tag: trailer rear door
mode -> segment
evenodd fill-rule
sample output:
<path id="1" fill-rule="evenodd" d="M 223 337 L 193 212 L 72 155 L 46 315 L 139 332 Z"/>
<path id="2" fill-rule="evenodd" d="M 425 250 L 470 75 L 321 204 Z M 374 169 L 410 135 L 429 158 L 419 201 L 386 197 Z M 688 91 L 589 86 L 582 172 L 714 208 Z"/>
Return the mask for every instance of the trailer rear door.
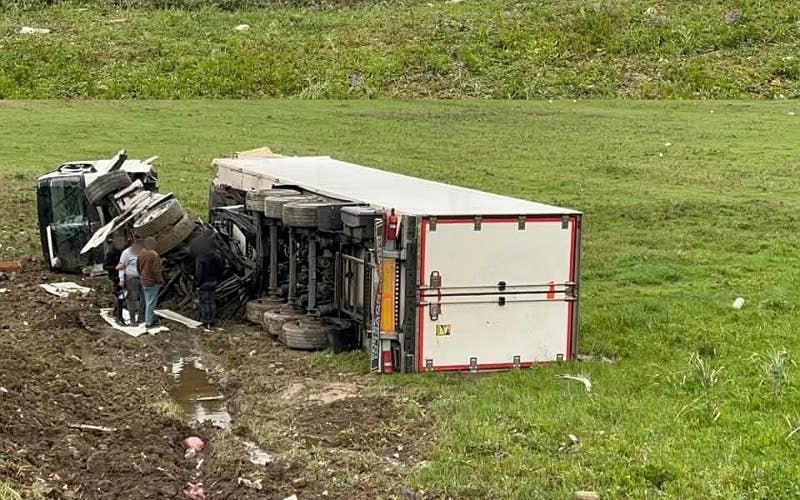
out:
<path id="1" fill-rule="evenodd" d="M 563 216 L 507 218 L 427 218 L 421 223 L 420 247 L 420 298 L 417 360 L 419 370 L 465 370 L 498 369 L 572 358 L 577 322 L 577 273 L 580 217 L 576 215 Z"/>

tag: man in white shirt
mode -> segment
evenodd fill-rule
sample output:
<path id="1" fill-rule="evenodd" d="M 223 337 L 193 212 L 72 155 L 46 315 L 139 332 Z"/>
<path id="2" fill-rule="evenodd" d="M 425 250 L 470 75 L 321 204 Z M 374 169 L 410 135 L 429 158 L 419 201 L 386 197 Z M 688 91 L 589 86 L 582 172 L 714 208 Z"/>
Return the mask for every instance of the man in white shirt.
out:
<path id="1" fill-rule="evenodd" d="M 138 257 L 142 250 L 142 245 L 140 241 L 134 241 L 131 245 L 122 252 L 119 264 L 117 268 L 119 272 L 120 286 L 126 289 L 126 306 L 128 310 L 130 318 L 130 324 L 135 325 L 144 321 L 145 304 L 142 291 L 138 268 Z"/>

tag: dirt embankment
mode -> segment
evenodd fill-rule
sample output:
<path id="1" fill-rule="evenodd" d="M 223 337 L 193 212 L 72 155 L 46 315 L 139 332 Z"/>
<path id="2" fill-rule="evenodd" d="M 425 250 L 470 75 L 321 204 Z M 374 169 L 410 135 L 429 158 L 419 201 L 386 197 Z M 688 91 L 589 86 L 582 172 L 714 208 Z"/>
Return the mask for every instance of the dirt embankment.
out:
<path id="1" fill-rule="evenodd" d="M 256 327 L 228 324 L 223 332 L 205 334 L 170 323 L 171 332 L 134 339 L 105 327 L 97 316 L 97 308 L 111 303 L 104 278 L 80 281 L 80 277 L 55 275 L 36 262 L 25 262 L 25 270 L 0 284 L 0 320 L 0 482 L 9 481 L 27 498 L 185 498 L 183 490 L 187 482 L 202 482 L 207 498 L 285 498 L 295 493 L 299 498 L 390 498 L 409 494 L 402 486 L 410 473 L 420 464 L 426 438 L 419 430 L 424 411 L 409 412 L 392 397 L 377 393 L 370 376 L 339 373 L 316 365 L 308 354 L 289 351 L 263 336 Z M 214 430 L 209 424 L 198 424 L 173 410 L 168 391 L 173 381 L 166 368 L 171 346 L 191 340 L 226 397 L 233 423 L 231 431 Z M 56 298 L 41 291 L 38 284 L 70 279 L 97 290 L 85 297 Z M 196 458 L 184 459 L 183 438 L 196 434 L 208 442 L 208 448 Z M 248 441 L 270 453 L 273 461 L 265 466 L 250 462 Z M 81 424 L 114 428 L 111 432 L 74 428 Z M 261 490 L 241 484 L 240 478 L 259 483 Z"/>

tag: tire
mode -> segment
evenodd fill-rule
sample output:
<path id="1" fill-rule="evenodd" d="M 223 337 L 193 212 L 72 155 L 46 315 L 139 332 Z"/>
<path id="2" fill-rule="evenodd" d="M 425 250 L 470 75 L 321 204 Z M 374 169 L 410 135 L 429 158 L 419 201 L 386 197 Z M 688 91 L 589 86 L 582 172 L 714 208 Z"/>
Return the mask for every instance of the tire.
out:
<path id="1" fill-rule="evenodd" d="M 101 204 L 107 196 L 127 187 L 131 185 L 132 180 L 126 171 L 116 170 L 99 176 L 85 188 L 85 194 L 90 204 L 95 205 Z"/>
<path id="2" fill-rule="evenodd" d="M 327 318 L 323 321 L 330 327 L 327 333 L 329 342 L 332 350 L 334 354 L 338 354 L 359 349 L 353 322 L 349 320 L 334 318 Z"/>
<path id="3" fill-rule="evenodd" d="M 315 199 L 312 195 L 292 195 L 290 196 L 283 196 L 267 197 L 265 200 L 265 205 L 264 214 L 266 217 L 280 220 L 282 219 L 283 207 L 288 203 L 298 201 L 311 201 Z"/>
<path id="4" fill-rule="evenodd" d="M 319 208 L 330 205 L 330 203 L 319 201 L 304 202 L 300 201 L 294 201 L 283 206 L 282 217 L 283 225 L 295 227 L 316 228 L 319 226 Z"/>
<path id="5" fill-rule="evenodd" d="M 277 189 L 268 189 L 256 191 L 247 191 L 245 199 L 245 208 L 250 211 L 265 213 L 265 198 L 270 197 L 285 196 L 300 195 L 300 192 L 290 189 L 281 188 Z"/>
<path id="6" fill-rule="evenodd" d="M 252 323 L 265 326 L 264 317 L 265 313 L 274 309 L 278 309 L 286 304 L 282 299 L 266 297 L 248 301 L 245 308 L 246 312 L 246 318 Z"/>
<path id="7" fill-rule="evenodd" d="M 187 215 L 180 219 L 177 223 L 153 236 L 156 240 L 156 251 L 162 256 L 176 248 L 190 236 L 196 227 L 196 223 Z"/>
<path id="8" fill-rule="evenodd" d="M 135 234 L 141 238 L 152 236 L 168 228 L 173 226 L 187 214 L 178 201 L 173 198 L 157 205 L 144 213 L 133 223 L 133 230 Z"/>
<path id="9" fill-rule="evenodd" d="M 322 350 L 328 347 L 328 331 L 332 328 L 319 321 L 298 320 L 289 322 L 283 325 L 283 329 L 284 343 L 290 348 L 300 350 Z"/>
<path id="10" fill-rule="evenodd" d="M 279 338 L 279 340 L 283 341 L 283 332 L 282 328 L 285 323 L 297 320 L 301 317 L 301 314 L 289 309 L 284 308 L 282 309 L 276 309 L 268 311 L 263 315 L 263 320 L 267 330 L 272 335 Z"/>

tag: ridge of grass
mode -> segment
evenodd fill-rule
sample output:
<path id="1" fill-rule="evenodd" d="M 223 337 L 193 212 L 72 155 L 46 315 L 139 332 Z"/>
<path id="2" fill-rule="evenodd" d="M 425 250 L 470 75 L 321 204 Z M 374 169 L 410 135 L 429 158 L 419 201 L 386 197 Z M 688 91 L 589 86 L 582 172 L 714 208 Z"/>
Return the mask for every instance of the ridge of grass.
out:
<path id="1" fill-rule="evenodd" d="M 459 3 L 441 1 L 285 3 L 254 0 L 90 0 L 77 3 L 19 0 L 0 8 L 0 98 L 80 98 L 145 99 L 290 97 L 297 98 L 509 98 L 514 99 L 615 97 L 646 98 L 792 98 L 800 95 L 800 3 L 739 0 L 657 2 L 637 0 L 522 2 L 511 0 L 465 0 Z M 47 35 L 20 35 L 22 25 L 52 29 Z M 239 24 L 249 24 L 247 32 L 232 29 Z"/>

